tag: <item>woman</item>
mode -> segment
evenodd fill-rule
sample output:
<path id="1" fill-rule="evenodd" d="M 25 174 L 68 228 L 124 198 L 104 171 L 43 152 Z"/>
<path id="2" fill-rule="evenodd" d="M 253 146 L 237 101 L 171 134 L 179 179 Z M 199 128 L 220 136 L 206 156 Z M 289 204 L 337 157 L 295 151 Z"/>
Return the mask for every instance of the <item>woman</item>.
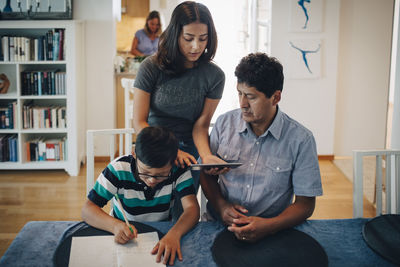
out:
<path id="1" fill-rule="evenodd" d="M 137 132 L 150 125 L 163 126 L 173 131 L 180 143 L 176 164 L 182 167 L 191 165 L 200 156 L 203 163 L 225 163 L 221 159 L 211 154 L 208 133 L 210 122 L 222 95 L 225 79 L 224 73 L 218 66 L 211 62 L 216 52 L 217 44 L 217 36 L 212 17 L 207 7 L 202 4 L 190 1 L 186 1 L 177 6 L 173 11 L 170 23 L 160 37 L 159 49 L 156 55 L 148 58 L 141 64 L 135 81 L 134 102 L 134 127 Z M 198 187 L 198 177 L 194 177 L 196 191 Z"/>
<path id="2" fill-rule="evenodd" d="M 151 11 L 146 19 L 145 27 L 142 29 L 137 31 L 133 40 L 131 48 L 131 54 L 138 56 L 146 56 L 151 55 L 157 52 L 158 45 L 159 39 L 159 35 L 161 30 L 160 17 L 158 11 Z"/>

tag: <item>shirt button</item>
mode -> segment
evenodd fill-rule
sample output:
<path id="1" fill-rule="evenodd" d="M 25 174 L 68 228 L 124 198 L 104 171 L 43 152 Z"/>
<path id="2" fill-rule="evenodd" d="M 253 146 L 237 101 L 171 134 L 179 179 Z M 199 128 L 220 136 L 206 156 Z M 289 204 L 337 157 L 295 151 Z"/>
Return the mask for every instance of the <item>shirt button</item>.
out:
<path id="1" fill-rule="evenodd" d="M 256 144 L 258 145 L 259 143 L 257 140 Z"/>
<path id="2" fill-rule="evenodd" d="M 253 166 L 253 163 L 251 163 L 250 166 Z"/>
<path id="3" fill-rule="evenodd" d="M 227 157 L 227 155 L 224 155 L 225 160 Z"/>
<path id="4" fill-rule="evenodd" d="M 145 186 L 144 189 L 147 190 L 147 186 Z"/>
<path id="5" fill-rule="evenodd" d="M 250 185 L 247 185 L 247 188 L 250 188 Z"/>
<path id="6" fill-rule="evenodd" d="M 279 171 L 280 169 L 280 167 L 277 167 L 276 170 Z"/>

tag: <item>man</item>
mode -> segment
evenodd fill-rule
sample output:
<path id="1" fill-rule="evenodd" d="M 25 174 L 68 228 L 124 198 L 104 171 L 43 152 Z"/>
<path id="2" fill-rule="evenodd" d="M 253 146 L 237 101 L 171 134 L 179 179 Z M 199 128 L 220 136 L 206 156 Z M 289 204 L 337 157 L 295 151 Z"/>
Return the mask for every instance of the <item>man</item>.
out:
<path id="1" fill-rule="evenodd" d="M 323 195 L 315 141 L 311 132 L 281 111 L 278 106 L 283 86 L 283 75 L 282 66 L 277 60 L 262 53 L 256 53 L 244 57 L 236 68 L 235 73 L 238 82 L 237 87 L 240 105 L 240 109 L 234 110 L 221 115 L 217 120 L 210 137 L 210 144 L 212 152 L 228 162 L 239 162 L 244 163 L 241 167 L 227 171 L 218 174 L 217 169 L 202 172 L 200 181 L 204 192 L 209 201 L 207 217 L 219 218 L 223 221 L 238 239 L 253 242 L 283 229 L 289 228 L 301 223 L 313 214 L 315 206 L 315 196 Z"/>

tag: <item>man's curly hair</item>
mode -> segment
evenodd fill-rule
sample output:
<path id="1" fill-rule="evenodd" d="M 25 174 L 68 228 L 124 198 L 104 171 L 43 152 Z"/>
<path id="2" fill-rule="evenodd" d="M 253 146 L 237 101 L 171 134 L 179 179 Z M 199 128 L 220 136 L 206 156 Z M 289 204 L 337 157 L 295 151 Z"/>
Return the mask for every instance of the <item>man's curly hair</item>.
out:
<path id="1" fill-rule="evenodd" d="M 276 90 L 282 91 L 284 78 L 283 71 L 283 67 L 279 61 L 275 57 L 270 57 L 264 53 L 252 53 L 247 56 L 241 59 L 239 64 L 235 70 L 235 74 L 238 83 L 245 83 L 247 86 L 254 87 L 259 91 L 265 94 L 267 98 L 270 98 Z"/>

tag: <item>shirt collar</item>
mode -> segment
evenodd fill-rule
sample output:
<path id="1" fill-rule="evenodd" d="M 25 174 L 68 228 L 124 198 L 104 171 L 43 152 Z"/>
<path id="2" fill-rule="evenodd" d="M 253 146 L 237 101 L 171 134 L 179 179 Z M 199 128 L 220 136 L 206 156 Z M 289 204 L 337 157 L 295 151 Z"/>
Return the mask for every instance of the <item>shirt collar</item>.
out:
<path id="1" fill-rule="evenodd" d="M 275 139 L 279 140 L 282 131 L 283 125 L 283 114 L 281 110 L 280 111 L 279 106 L 277 106 L 277 113 L 272 123 L 269 127 L 260 137 L 263 137 L 268 135 L 268 133 L 272 133 L 271 134 Z M 252 132 L 252 130 L 250 124 L 246 122 L 240 117 L 240 121 L 238 127 L 238 133 Z"/>

